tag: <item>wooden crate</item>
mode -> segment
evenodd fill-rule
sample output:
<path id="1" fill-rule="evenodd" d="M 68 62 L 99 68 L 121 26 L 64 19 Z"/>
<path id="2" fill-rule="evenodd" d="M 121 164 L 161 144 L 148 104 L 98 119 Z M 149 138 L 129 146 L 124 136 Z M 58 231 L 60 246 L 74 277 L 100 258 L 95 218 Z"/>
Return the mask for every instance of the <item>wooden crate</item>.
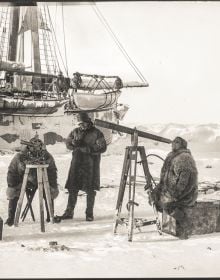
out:
<path id="1" fill-rule="evenodd" d="M 3 221 L 1 217 L 0 218 L 0 240 L 2 240 L 3 230 Z"/>
<path id="2" fill-rule="evenodd" d="M 220 231 L 220 200 L 197 200 L 195 207 L 190 207 L 186 210 L 186 214 L 189 221 L 189 225 L 188 230 L 189 235 L 200 234 L 206 234 Z M 164 211 L 162 215 L 162 231 L 169 234 L 176 236 L 176 231 L 178 230 L 178 226 L 175 219 L 169 215 Z"/>
<path id="3" fill-rule="evenodd" d="M 4 108 L 5 101 L 1 99 L 0 100 L 0 108 Z"/>

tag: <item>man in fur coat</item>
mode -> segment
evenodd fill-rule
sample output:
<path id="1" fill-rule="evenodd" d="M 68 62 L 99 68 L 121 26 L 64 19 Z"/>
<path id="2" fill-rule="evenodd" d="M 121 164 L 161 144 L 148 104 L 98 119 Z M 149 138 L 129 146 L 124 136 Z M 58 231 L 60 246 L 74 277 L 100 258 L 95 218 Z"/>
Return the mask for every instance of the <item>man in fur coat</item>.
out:
<path id="1" fill-rule="evenodd" d="M 26 165 L 31 156 L 34 155 L 34 150 L 32 153 L 32 148 L 27 146 L 23 145 L 20 152 L 17 153 L 13 158 L 8 168 L 7 180 L 8 187 L 6 191 L 8 201 L 9 199 L 8 210 L 8 218 L 5 223 L 9 226 L 12 226 L 14 223 L 14 219 L 18 200 L 20 195 L 21 189 L 22 184 L 25 171 Z M 50 187 L 51 195 L 52 201 L 57 197 L 59 193 L 57 181 L 57 170 L 54 159 L 51 154 L 47 151 L 44 146 L 44 155 L 45 163 L 49 165 L 47 169 L 49 183 Z M 34 191 L 37 187 L 37 173 L 36 169 L 30 169 L 28 176 L 26 190 L 30 192 Z M 33 144 L 36 139 L 35 137 L 29 141 Z M 41 144 L 43 147 L 43 142 L 39 139 L 37 139 Z"/>
<path id="2" fill-rule="evenodd" d="M 93 211 L 95 200 L 96 190 L 99 190 L 100 186 L 100 167 L 101 153 L 106 152 L 106 142 L 103 133 L 93 125 L 93 123 L 86 112 L 82 112 L 78 114 L 79 127 L 75 128 L 69 135 L 66 140 L 66 145 L 69 150 L 72 150 L 72 159 L 69 170 L 68 176 L 65 187 L 69 192 L 67 207 L 63 215 L 58 217 L 61 219 L 73 219 L 74 209 L 77 201 L 77 197 L 79 190 L 85 191 L 87 195 L 87 199 L 86 218 L 87 221 L 93 221 Z"/>
<path id="3" fill-rule="evenodd" d="M 152 195 L 156 206 L 158 211 L 162 212 L 164 208 L 167 212 L 167 213 L 175 218 L 178 225 L 179 231 L 176 235 L 183 239 L 188 238 L 188 220 L 185 214 L 185 209 L 195 204 L 198 194 L 198 184 L 197 180 L 198 174 L 195 162 L 193 158 L 189 149 L 187 149 L 187 143 L 184 139 L 180 137 L 176 137 L 172 143 L 172 151 L 167 156 L 164 162 L 163 166 L 161 170 L 160 181 L 158 185 L 154 190 Z"/>

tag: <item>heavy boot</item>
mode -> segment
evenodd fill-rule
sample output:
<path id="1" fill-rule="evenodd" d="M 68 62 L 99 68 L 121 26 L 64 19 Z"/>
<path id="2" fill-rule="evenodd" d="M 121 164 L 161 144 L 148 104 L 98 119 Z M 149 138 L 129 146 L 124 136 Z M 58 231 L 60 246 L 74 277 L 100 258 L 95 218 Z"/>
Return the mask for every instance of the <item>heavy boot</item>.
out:
<path id="1" fill-rule="evenodd" d="M 87 193 L 87 201 L 86 216 L 86 221 L 92 221 L 94 220 L 93 211 L 95 200 L 96 192 L 94 191 L 90 191 L 88 192 Z"/>
<path id="2" fill-rule="evenodd" d="M 176 236 L 180 239 L 184 239 L 182 240 L 187 239 L 189 238 L 187 228 L 185 228 L 185 227 L 181 222 L 177 221 L 176 222 L 176 229 L 177 227 L 176 232 Z"/>
<path id="3" fill-rule="evenodd" d="M 18 200 L 18 198 L 13 198 L 15 199 L 11 199 L 9 200 L 8 209 L 8 217 L 5 223 L 6 224 L 9 226 L 12 226 L 14 223 L 15 214 Z"/>
<path id="4" fill-rule="evenodd" d="M 46 212 L 46 222 L 50 222 L 50 218 L 52 218 L 50 216 L 48 204 L 46 198 L 44 198 L 45 202 Z M 54 213 L 54 201 L 52 198 L 52 213 Z"/>
<path id="5" fill-rule="evenodd" d="M 77 201 L 78 191 L 76 192 L 69 192 L 69 194 L 67 206 L 66 210 L 65 210 L 63 215 L 61 216 L 56 216 L 54 217 L 54 221 L 55 223 L 59 223 L 61 220 L 72 219 L 74 214 L 74 209 Z"/>
<path id="6" fill-rule="evenodd" d="M 180 238 L 178 239 L 188 239 L 188 230 L 189 224 L 188 219 L 186 215 L 184 210 L 180 208 L 176 208 L 170 215 L 174 217 L 176 221 L 176 236 Z"/>

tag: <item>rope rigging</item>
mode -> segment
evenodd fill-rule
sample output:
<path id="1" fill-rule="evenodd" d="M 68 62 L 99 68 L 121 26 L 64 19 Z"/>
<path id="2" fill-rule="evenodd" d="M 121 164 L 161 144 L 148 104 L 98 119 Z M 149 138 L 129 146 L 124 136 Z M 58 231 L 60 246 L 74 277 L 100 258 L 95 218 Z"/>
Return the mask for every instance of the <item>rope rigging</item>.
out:
<path id="1" fill-rule="evenodd" d="M 123 46 L 111 28 L 107 21 L 104 17 L 101 12 L 96 5 L 96 3 L 95 2 L 93 6 L 92 4 L 92 7 L 94 11 L 98 17 L 101 22 L 105 27 L 113 39 L 116 44 L 117 45 L 124 56 L 133 69 L 141 80 L 143 82 L 147 84 L 149 83 L 147 81 L 141 72 L 132 60 Z"/>
<path id="2" fill-rule="evenodd" d="M 49 54 L 50 52 L 51 58 L 53 58 L 52 56 L 52 52 L 50 42 L 50 38 L 48 33 L 49 32 L 44 29 L 43 28 L 42 33 L 44 49 L 45 61 L 46 63 L 47 73 L 50 73 L 50 68 L 51 66 L 49 61 L 49 57 L 48 52 Z M 44 7 L 42 12 L 41 10 L 42 19 L 42 23 L 45 24 L 46 24 L 47 20 L 45 6 Z M 49 47 L 49 53 L 48 51 L 48 46 Z"/>
<path id="3" fill-rule="evenodd" d="M 55 32 L 51 18 L 48 6 L 47 7 L 49 17 L 50 25 L 52 29 L 52 35 L 53 33 L 52 39 L 55 40 L 55 45 L 56 43 L 57 47 L 62 63 L 66 73 L 68 73 L 68 69 L 67 71 L 66 66 L 63 60 L 63 57 L 62 57 L 58 42 L 56 36 Z M 60 68 L 59 63 L 57 59 L 58 66 L 60 70 Z"/>
<path id="4" fill-rule="evenodd" d="M 54 26 L 55 33 L 56 35 L 57 27 L 57 23 L 56 25 L 57 21 L 57 2 L 56 2 L 55 17 L 55 28 Z M 55 64 L 55 74 L 57 71 L 57 64 Z M 56 48 L 54 48 L 55 56 L 56 57 L 57 57 L 56 52 Z M 59 65 L 58 66 L 59 68 Z"/>
<path id="5" fill-rule="evenodd" d="M 64 17 L 63 6 L 63 2 L 62 5 L 62 23 L 63 31 L 64 45 L 65 56 L 66 66 L 67 76 L 69 76 L 68 73 L 68 67 L 67 60 L 66 45 L 65 36 L 64 21 Z"/>

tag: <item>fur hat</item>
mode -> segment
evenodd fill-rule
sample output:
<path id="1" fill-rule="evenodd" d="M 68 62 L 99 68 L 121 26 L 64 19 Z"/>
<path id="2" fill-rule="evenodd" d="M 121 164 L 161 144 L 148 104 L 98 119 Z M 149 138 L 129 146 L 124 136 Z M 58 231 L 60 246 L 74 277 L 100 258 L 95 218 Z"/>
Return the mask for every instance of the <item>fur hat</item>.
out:
<path id="1" fill-rule="evenodd" d="M 34 144 L 37 148 L 38 146 L 38 149 L 42 149 L 46 150 L 46 146 L 42 140 L 38 138 L 40 137 L 36 134 L 33 138 L 30 139 L 30 143 Z"/>
<path id="2" fill-rule="evenodd" d="M 82 112 L 78 113 L 77 117 L 78 123 L 86 122 L 89 123 L 91 122 L 91 118 L 89 116 L 86 112 Z"/>
<path id="3" fill-rule="evenodd" d="M 187 141 L 184 139 L 180 137 L 176 137 L 173 141 L 174 142 L 176 142 L 176 140 L 181 144 L 181 148 L 185 148 L 186 150 L 187 146 Z"/>

